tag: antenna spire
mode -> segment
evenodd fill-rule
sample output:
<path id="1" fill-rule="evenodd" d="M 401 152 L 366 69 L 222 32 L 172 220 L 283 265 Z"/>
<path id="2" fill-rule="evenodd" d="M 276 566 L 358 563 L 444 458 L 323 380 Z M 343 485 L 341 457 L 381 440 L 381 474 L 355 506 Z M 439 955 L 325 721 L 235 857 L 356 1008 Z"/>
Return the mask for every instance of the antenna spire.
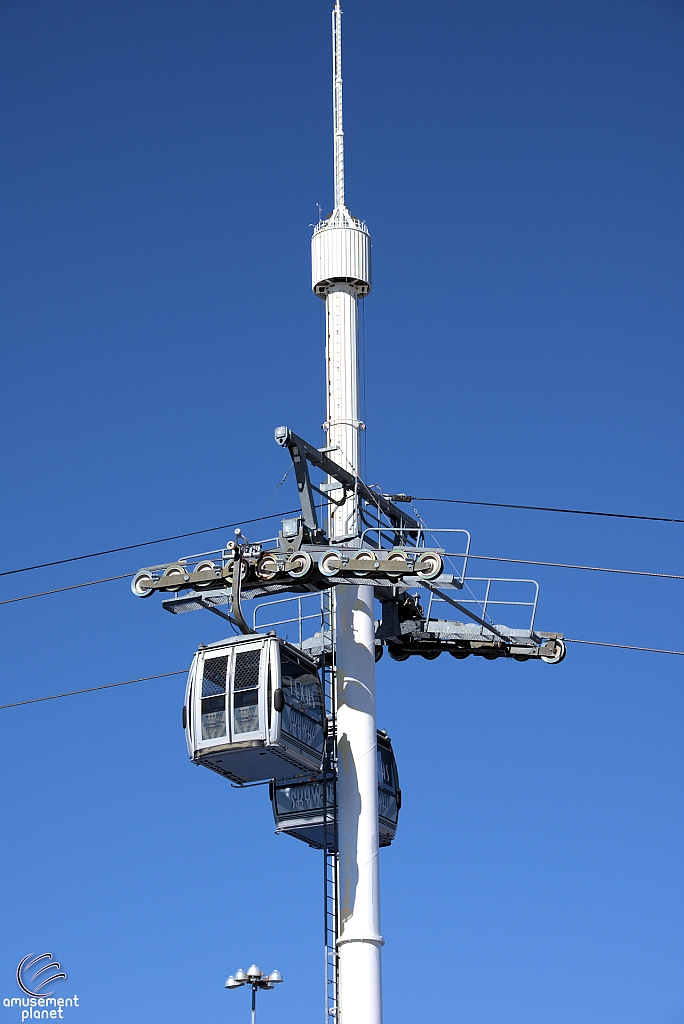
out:
<path id="1" fill-rule="evenodd" d="M 345 207 L 344 180 L 344 138 L 342 112 L 342 56 L 341 33 L 341 15 L 340 0 L 336 0 L 332 15 L 333 82 L 333 114 L 334 136 L 334 173 L 335 209 Z"/>

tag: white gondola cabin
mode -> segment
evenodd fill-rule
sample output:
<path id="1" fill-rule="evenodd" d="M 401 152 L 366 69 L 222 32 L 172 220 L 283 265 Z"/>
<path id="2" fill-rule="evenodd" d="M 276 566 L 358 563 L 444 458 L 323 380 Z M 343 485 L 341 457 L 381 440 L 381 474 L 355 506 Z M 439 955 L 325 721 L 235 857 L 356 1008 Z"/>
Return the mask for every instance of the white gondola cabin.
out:
<path id="1" fill-rule="evenodd" d="M 305 780 L 271 781 L 270 792 L 273 811 L 278 833 L 290 835 L 305 842 L 313 848 L 322 849 L 326 843 L 324 820 L 327 821 L 327 849 L 336 850 L 334 823 L 335 786 L 332 779 L 326 780 L 326 793 L 322 775 L 316 774 Z M 401 798 L 396 762 L 390 739 L 384 731 L 379 731 L 377 737 L 379 844 L 382 848 L 390 845 L 396 834 Z"/>
<path id="2" fill-rule="evenodd" d="M 189 673 L 183 717 L 189 754 L 194 763 L 203 765 L 237 783 L 254 782 L 286 778 L 321 771 L 326 730 L 323 691 L 315 663 L 300 652 L 275 636 L 246 635 L 201 647 L 195 656 Z"/>

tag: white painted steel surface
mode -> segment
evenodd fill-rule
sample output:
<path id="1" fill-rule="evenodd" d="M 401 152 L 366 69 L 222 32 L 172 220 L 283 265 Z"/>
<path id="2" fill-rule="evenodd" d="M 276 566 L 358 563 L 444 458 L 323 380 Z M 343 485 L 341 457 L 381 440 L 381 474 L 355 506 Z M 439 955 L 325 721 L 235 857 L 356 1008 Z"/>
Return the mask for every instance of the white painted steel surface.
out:
<path id="1" fill-rule="evenodd" d="M 377 753 L 375 690 L 375 629 L 372 585 L 335 587 L 335 681 L 337 708 L 338 775 L 337 787 L 339 846 L 338 869 L 339 927 L 338 942 L 338 1024 L 382 1024 L 381 961 Z M 333 11 L 333 92 L 335 209 L 328 220 L 316 228 L 312 241 L 312 274 L 314 291 L 326 301 L 327 444 L 332 458 L 357 476 L 359 471 L 360 429 L 358 297 L 369 292 L 371 279 L 370 238 L 364 224 L 352 217 L 344 204 L 344 139 L 342 126 L 341 13 L 338 0 Z M 356 495 L 351 495 L 340 508 L 330 504 L 329 527 L 331 539 L 355 538 L 359 533 Z M 339 489 L 328 492 L 332 499 L 343 499 Z"/>
<path id="2" fill-rule="evenodd" d="M 343 219 L 342 226 L 332 226 L 332 218 L 317 227 L 312 238 L 312 287 L 315 293 L 322 297 L 335 281 L 346 281 L 354 285 L 358 296 L 364 296 L 369 293 L 371 286 L 371 238 L 365 226 L 349 217 L 350 224 L 345 224 Z"/>
<path id="3" fill-rule="evenodd" d="M 373 586 L 338 586 L 335 591 L 336 613 L 336 665 L 338 772 L 337 786 L 339 851 L 338 871 L 339 925 L 338 951 L 339 955 L 338 999 L 340 1024 L 382 1024 L 380 905 L 376 717 L 373 596 Z"/>
<path id="4" fill-rule="evenodd" d="M 359 416 L 358 315 L 358 302 L 353 286 L 338 283 L 326 296 L 327 419 L 325 426 L 327 434 L 327 445 L 334 450 L 330 454 L 336 462 L 353 474 L 358 474 L 360 451 L 359 437 L 362 426 Z M 357 496 L 351 495 L 338 507 L 332 505 L 329 517 L 329 532 L 332 543 L 358 534 Z M 334 500 L 342 502 L 345 494 L 339 486 L 329 493 Z M 329 485 L 334 483 L 330 478 Z"/>

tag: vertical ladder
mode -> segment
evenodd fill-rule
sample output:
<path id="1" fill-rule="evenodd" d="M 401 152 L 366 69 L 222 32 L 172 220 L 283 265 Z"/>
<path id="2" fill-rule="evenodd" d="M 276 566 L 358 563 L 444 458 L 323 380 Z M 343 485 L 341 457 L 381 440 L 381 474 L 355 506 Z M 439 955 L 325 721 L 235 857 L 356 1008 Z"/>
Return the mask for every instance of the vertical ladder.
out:
<path id="1" fill-rule="evenodd" d="M 332 1024 L 337 1024 L 338 1018 L 337 992 L 338 972 L 337 935 L 337 853 L 325 850 L 325 912 L 326 918 L 325 927 L 326 931 L 325 960 L 325 978 L 326 1020 Z"/>
<path id="2" fill-rule="evenodd" d="M 323 800 L 325 845 L 323 850 L 324 858 L 324 930 L 325 952 L 325 1000 L 327 1024 L 338 1024 L 338 865 L 337 844 L 337 804 L 336 789 L 337 767 L 335 680 L 334 595 L 329 591 L 322 594 L 322 628 L 324 635 L 329 631 L 332 641 L 332 663 L 323 668 L 326 710 L 329 722 L 329 734 L 323 768 Z"/>

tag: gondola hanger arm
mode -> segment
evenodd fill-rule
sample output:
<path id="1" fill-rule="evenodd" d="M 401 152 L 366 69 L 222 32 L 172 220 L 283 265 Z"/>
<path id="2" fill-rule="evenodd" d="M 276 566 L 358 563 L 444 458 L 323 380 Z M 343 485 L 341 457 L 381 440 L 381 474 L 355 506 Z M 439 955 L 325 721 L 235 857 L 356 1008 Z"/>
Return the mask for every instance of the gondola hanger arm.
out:
<path id="1" fill-rule="evenodd" d="M 256 634 L 255 630 L 249 626 L 244 617 L 241 606 L 242 561 L 242 554 L 238 543 L 231 542 L 233 546 L 232 593 L 232 605 L 231 610 L 234 621 L 241 633 L 245 635 Z"/>

